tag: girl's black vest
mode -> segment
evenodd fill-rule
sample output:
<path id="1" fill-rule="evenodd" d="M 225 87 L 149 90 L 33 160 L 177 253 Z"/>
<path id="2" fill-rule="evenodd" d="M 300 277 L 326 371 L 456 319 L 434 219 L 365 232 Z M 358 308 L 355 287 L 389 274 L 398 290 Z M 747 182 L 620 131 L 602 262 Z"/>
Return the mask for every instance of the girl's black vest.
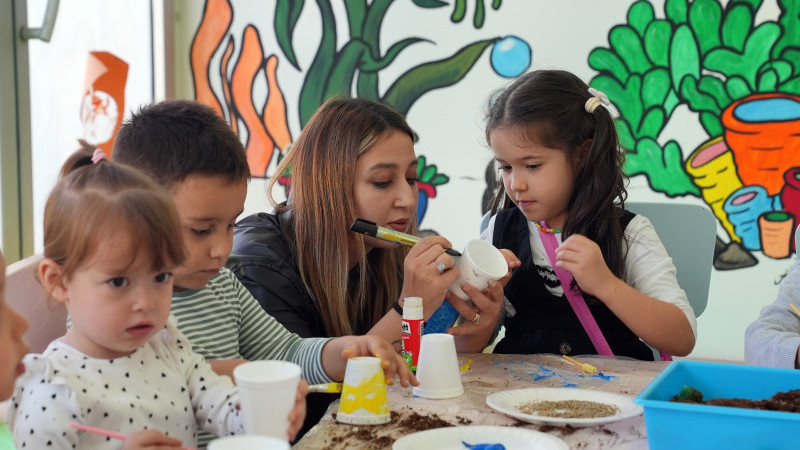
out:
<path id="1" fill-rule="evenodd" d="M 494 349 L 494 353 L 524 354 L 547 353 L 572 355 L 598 354 L 565 296 L 556 297 L 547 290 L 543 281 L 533 264 L 529 234 L 528 219 L 515 207 L 500 211 L 495 220 L 492 243 L 498 248 L 511 249 L 523 263 L 520 267 L 513 269 L 513 276 L 505 288 L 505 295 L 516 310 L 516 315 L 505 319 L 505 336 Z M 625 356 L 642 360 L 655 360 L 651 349 L 644 343 L 599 300 L 586 300 L 592 314 L 615 356 Z M 635 214 L 625 211 L 620 221 L 623 231 Z"/>

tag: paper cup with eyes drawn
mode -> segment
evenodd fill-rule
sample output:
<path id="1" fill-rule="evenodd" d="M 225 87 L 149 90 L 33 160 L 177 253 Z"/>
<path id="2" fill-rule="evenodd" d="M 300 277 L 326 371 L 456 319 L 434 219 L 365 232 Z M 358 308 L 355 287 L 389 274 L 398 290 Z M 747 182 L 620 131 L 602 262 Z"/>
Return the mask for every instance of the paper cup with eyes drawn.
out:
<path id="1" fill-rule="evenodd" d="M 388 423 L 391 419 L 386 390 L 386 379 L 379 358 L 373 357 L 354 357 L 349 359 L 348 358 L 338 412 L 336 416 L 336 420 L 343 423 L 358 425 L 371 425 Z"/>
<path id="2" fill-rule="evenodd" d="M 234 369 L 233 374 L 238 388 L 245 432 L 250 435 L 261 435 L 270 436 L 284 440 L 288 440 L 288 432 L 289 426 L 288 415 L 294 407 L 297 389 L 302 370 L 298 365 L 284 361 L 249 361 L 238 366 Z"/>
<path id="3" fill-rule="evenodd" d="M 461 276 L 448 288 L 464 301 L 469 298 L 460 287 L 465 281 L 481 291 L 488 287 L 490 282 L 500 279 L 507 274 L 508 265 L 502 253 L 489 242 L 478 239 L 473 239 L 468 242 L 455 265 Z"/>
<path id="4" fill-rule="evenodd" d="M 415 396 L 432 399 L 452 398 L 464 393 L 460 375 L 460 368 L 457 359 L 454 336 L 444 333 L 424 334 L 421 340 L 420 353 L 417 368 L 416 377 L 420 385 L 413 387 L 412 392 Z"/>
<path id="5" fill-rule="evenodd" d="M 208 446 L 208 450 L 289 450 L 290 446 L 288 442 L 282 439 L 269 436 L 245 435 L 232 436 L 222 437 L 211 441 Z"/>

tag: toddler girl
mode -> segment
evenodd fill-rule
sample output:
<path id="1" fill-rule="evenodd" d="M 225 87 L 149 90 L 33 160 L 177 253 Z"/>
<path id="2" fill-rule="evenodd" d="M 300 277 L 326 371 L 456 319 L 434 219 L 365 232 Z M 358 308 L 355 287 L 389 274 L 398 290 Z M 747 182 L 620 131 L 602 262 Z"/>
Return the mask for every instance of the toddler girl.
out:
<path id="1" fill-rule="evenodd" d="M 68 159 L 46 205 L 44 229 L 44 258 L 38 269 L 39 280 L 54 299 L 65 304 L 72 321 L 65 336 L 51 343 L 43 354 L 26 356 L 27 373 L 19 379 L 12 402 L 10 424 L 17 448 L 119 448 L 120 444 L 100 435 L 76 430 L 73 422 L 126 435 L 125 448 L 161 445 L 165 447 L 196 446 L 198 425 L 219 436 L 242 433 L 242 419 L 237 410 L 238 394 L 229 377 L 217 376 L 201 356 L 195 353 L 169 317 L 172 293 L 172 270 L 185 259 L 179 221 L 170 196 L 146 176 L 131 168 L 105 160 L 102 151 L 83 148 Z M 295 430 L 302 422 L 305 405 L 301 397 L 290 419 Z"/>

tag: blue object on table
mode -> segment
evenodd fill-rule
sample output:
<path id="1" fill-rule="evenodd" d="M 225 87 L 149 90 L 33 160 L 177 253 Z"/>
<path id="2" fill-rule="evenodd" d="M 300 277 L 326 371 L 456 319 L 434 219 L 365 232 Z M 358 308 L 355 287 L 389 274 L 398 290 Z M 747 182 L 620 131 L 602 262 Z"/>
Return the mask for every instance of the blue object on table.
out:
<path id="1" fill-rule="evenodd" d="M 439 307 L 425 324 L 424 330 L 424 334 L 443 333 L 454 325 L 459 316 L 459 314 L 449 302 L 445 300 L 440 307 Z"/>
<path id="2" fill-rule="evenodd" d="M 636 397 L 635 402 L 643 406 L 649 447 L 654 450 L 665 449 L 748 448 L 794 449 L 798 447 L 795 437 L 800 425 L 800 413 L 749 409 L 699 404 L 671 402 L 672 397 L 677 395 L 685 385 L 701 391 L 705 400 L 720 398 L 741 398 L 759 400 L 770 398 L 778 392 L 796 389 L 800 382 L 800 371 L 796 370 L 683 360 L 673 362 L 663 371 Z"/>

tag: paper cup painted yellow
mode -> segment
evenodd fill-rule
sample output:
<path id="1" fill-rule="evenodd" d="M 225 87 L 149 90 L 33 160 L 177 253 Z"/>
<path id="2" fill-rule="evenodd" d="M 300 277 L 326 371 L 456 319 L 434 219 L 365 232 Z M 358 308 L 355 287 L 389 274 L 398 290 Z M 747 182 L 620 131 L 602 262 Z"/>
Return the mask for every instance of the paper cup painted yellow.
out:
<path id="1" fill-rule="evenodd" d="M 462 256 L 457 259 L 455 267 L 460 273 L 460 277 L 448 288 L 463 300 L 468 301 L 468 297 L 460 287 L 465 281 L 481 291 L 488 288 L 489 282 L 500 279 L 507 274 L 508 266 L 503 254 L 489 242 L 478 239 L 473 239 L 468 242 L 463 251 Z"/>
<path id="2" fill-rule="evenodd" d="M 391 420 L 386 391 L 386 381 L 379 359 L 374 357 L 356 357 L 348 359 L 344 381 L 336 420 L 343 423 L 362 425 L 384 424 Z"/>

